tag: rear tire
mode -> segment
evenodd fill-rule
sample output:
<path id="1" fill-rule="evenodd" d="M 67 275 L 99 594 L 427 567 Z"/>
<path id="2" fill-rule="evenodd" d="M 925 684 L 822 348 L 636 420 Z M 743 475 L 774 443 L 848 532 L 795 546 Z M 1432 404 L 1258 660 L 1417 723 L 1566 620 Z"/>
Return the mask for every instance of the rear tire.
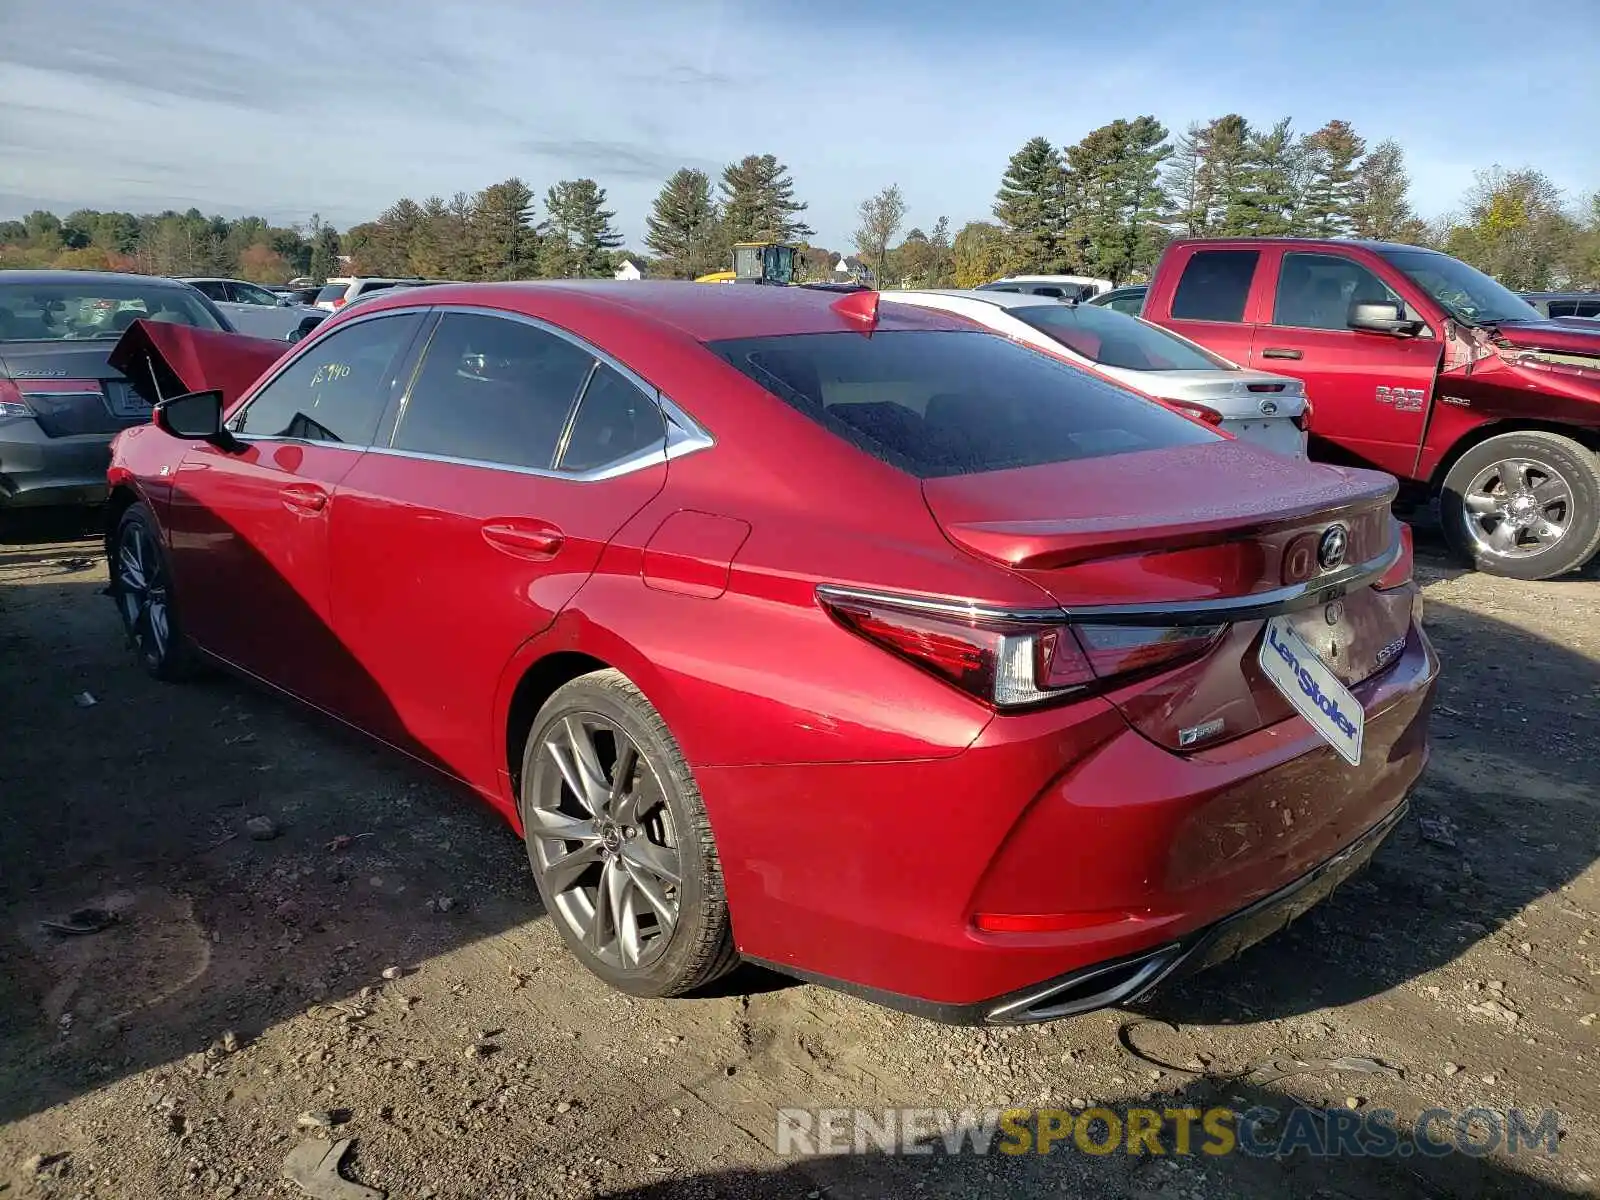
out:
<path id="1" fill-rule="evenodd" d="M 1441 525 L 1448 543 L 1461 559 L 1486 573 L 1528 581 L 1552 579 L 1584 567 L 1600 548 L 1600 456 L 1568 437 L 1535 430 L 1497 435 L 1471 448 L 1452 466 L 1445 479 L 1440 500 Z"/>
<path id="2" fill-rule="evenodd" d="M 160 681 L 178 682 L 200 674 L 201 660 L 183 630 L 171 594 L 171 576 L 166 553 L 154 519 L 144 504 L 135 502 L 121 516 L 109 544 L 110 595 L 115 602 L 127 636 L 146 672 Z"/>
<path id="3" fill-rule="evenodd" d="M 632 682 L 615 669 L 581 676 L 559 688 L 539 710 L 524 751 L 519 802 L 530 864 L 548 915 L 579 962 L 614 988 L 639 997 L 671 997 L 698 989 L 731 971 L 738 962 L 716 848 L 701 796 L 679 748 L 660 715 Z"/>

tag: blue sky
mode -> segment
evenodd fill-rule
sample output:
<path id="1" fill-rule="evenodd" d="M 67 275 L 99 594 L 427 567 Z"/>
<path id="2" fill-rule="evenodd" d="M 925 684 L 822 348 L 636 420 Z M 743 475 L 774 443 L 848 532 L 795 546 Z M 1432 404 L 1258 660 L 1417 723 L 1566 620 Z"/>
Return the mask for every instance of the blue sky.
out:
<path id="1" fill-rule="evenodd" d="M 711 169 L 749 152 L 774 152 L 789 165 L 821 245 L 846 246 L 862 197 L 897 182 L 909 203 L 908 225 L 986 217 L 1009 154 L 1035 133 L 1066 144 L 1114 117 L 1152 113 L 1173 129 L 1232 110 L 1264 123 L 1289 115 L 1302 132 L 1341 116 L 1372 142 L 1392 135 L 1406 147 L 1416 206 L 1428 217 L 1451 210 L 1479 167 L 1536 165 L 1576 199 L 1600 187 L 1600 0 L 1318 2 L 1291 0 L 960 3 L 953 0 L 611 0 L 586 6 L 531 0 L 232 0 L 80 0 L 69 6 L 0 0 L 0 218 L 43 206 L 258 212 L 278 222 L 304 221 L 314 210 L 341 227 L 370 218 L 398 196 L 452 195 L 519 174 L 540 193 L 558 179 L 590 175 L 606 187 L 628 243 L 640 245 L 650 200 L 664 178 L 681 164 Z"/>

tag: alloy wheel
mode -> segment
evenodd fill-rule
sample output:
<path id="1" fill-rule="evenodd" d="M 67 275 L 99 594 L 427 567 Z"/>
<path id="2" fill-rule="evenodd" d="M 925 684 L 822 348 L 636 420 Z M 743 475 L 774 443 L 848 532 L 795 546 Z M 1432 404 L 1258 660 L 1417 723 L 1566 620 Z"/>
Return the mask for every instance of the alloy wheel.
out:
<path id="1" fill-rule="evenodd" d="M 152 663 L 160 663 L 166 656 L 170 635 L 168 590 L 160 552 L 147 528 L 139 522 L 131 521 L 125 525 L 118 545 L 117 562 L 117 600 L 127 629 L 142 656 Z"/>
<path id="2" fill-rule="evenodd" d="M 1490 464 L 1476 473 L 1462 494 L 1462 519 L 1467 537 L 1482 553 L 1508 558 L 1526 558 L 1548 551 L 1567 534 L 1575 512 L 1572 486 L 1560 472 L 1547 463 L 1527 458 L 1508 458 Z"/>
<path id="3" fill-rule="evenodd" d="M 664 955 L 678 921 L 683 867 L 670 807 L 656 769 L 634 740 L 613 721 L 594 712 L 571 712 L 546 727 L 538 751 L 542 761 L 533 803 L 525 809 L 525 826 L 532 859 L 554 911 L 589 952 L 612 968 L 629 971 L 647 968 Z"/>

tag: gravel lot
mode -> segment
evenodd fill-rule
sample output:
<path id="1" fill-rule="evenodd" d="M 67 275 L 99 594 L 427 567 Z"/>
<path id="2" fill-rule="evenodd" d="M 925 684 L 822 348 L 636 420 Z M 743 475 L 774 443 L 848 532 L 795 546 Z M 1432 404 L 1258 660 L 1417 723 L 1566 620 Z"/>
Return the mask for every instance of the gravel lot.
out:
<path id="1" fill-rule="evenodd" d="M 147 1198 L 302 1195 L 279 1177 L 285 1156 L 307 1137 L 354 1137 L 344 1174 L 401 1200 L 423 1197 L 883 1197 L 916 1196 L 1344 1197 L 1600 1195 L 1600 957 L 1600 736 L 1600 590 L 1594 579 L 1525 585 L 1460 573 L 1424 549 L 1428 623 L 1445 663 L 1433 764 L 1414 798 L 1414 814 L 1366 873 L 1284 934 L 1142 1008 L 1007 1032 L 942 1027 L 757 971 L 740 972 L 718 996 L 666 1003 L 631 1001 L 605 989 L 571 962 L 540 911 L 519 842 L 483 807 L 397 757 L 227 678 L 176 689 L 146 680 L 122 645 L 96 543 L 33 521 L 0 542 L 0 1196 Z M 1158 1107 L 1264 1104 L 1392 1108 L 1405 1128 L 1426 1108 L 1560 1109 L 1564 1132 L 1557 1155 L 1325 1160 L 1106 1155 L 779 1158 L 774 1110 L 787 1106 L 1095 1105 L 1149 1102 Z M 87 936 L 49 933 L 40 922 L 88 905 L 118 913 L 117 924 Z M 1393 1068 L 1359 1074 L 1327 1064 L 1347 1055 Z M 268 817 L 273 836 L 258 841 L 246 823 Z"/>

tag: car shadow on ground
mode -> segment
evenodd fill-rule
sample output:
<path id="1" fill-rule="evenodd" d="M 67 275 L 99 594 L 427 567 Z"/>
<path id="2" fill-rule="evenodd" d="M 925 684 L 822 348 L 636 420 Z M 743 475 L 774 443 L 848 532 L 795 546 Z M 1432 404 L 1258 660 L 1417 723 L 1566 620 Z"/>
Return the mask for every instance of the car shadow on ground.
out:
<path id="1" fill-rule="evenodd" d="M 1237 1081 L 1204 1079 L 1084 1116 L 1086 1149 L 1078 1143 L 1079 1113 L 1052 1109 L 1063 1135 L 1041 1154 L 1037 1137 L 1039 1116 L 1021 1118 L 1027 1141 L 1008 1130 L 987 1144 L 987 1152 L 973 1152 L 971 1139 L 952 1154 L 939 1134 L 911 1138 L 928 1149 L 907 1154 L 904 1141 L 889 1140 L 889 1154 L 873 1139 L 874 1127 L 885 1128 L 885 1109 L 868 1109 L 860 1150 L 848 1150 L 856 1142 L 854 1118 L 845 1113 L 833 1154 L 805 1153 L 771 1170 L 744 1169 L 696 1175 L 604 1193 L 613 1200 L 877 1200 L 890 1197 L 1115 1196 L 1149 1200 L 1178 1200 L 1191 1196 L 1270 1197 L 1335 1197 L 1339 1200 L 1387 1200 L 1401 1196 L 1561 1200 L 1582 1195 L 1541 1177 L 1539 1159 L 1562 1155 L 1558 1118 L 1538 1131 L 1543 1112 L 1524 1113 L 1516 1153 L 1507 1153 L 1512 1124 L 1508 1116 L 1481 1110 L 1463 1124 L 1461 1114 L 1433 1116 L 1423 1130 L 1390 1112 L 1311 1108 L 1284 1091 Z M 1129 1151 L 1126 1130 L 1130 1108 L 1161 1115 L 1180 1109 L 1192 1113 L 1189 1140 L 1180 1147 L 1173 1118 L 1166 1117 L 1158 1154 Z M 1232 1137 L 1205 1132 L 1205 1121 L 1220 1108 L 1231 1115 L 1211 1118 Z M 819 1144 L 796 1139 L 792 1144 L 816 1152 Z M 1383 1146 L 1385 1124 L 1394 1130 L 1393 1142 Z M 769 1144 L 779 1145 L 776 1114 Z"/>
<path id="2" fill-rule="evenodd" d="M 45 514 L 0 532 L 0 794 L 5 832 L 0 846 L 0 1123 L 18 1119 L 126 1075 L 204 1051 L 228 1029 L 245 1040 L 316 1002 L 354 993 L 391 965 L 417 963 L 542 916 L 521 844 L 503 820 L 464 787 L 284 698 L 218 673 L 181 686 L 157 683 L 136 665 L 99 571 L 104 551 L 77 517 Z M 402 726 L 381 689 L 329 632 L 317 645 L 345 695 L 380 723 Z M 312 609 L 280 576 L 257 571 L 269 592 L 256 599 L 302 632 L 318 625 Z M 84 908 L 100 912 L 94 931 L 68 932 Z"/>

